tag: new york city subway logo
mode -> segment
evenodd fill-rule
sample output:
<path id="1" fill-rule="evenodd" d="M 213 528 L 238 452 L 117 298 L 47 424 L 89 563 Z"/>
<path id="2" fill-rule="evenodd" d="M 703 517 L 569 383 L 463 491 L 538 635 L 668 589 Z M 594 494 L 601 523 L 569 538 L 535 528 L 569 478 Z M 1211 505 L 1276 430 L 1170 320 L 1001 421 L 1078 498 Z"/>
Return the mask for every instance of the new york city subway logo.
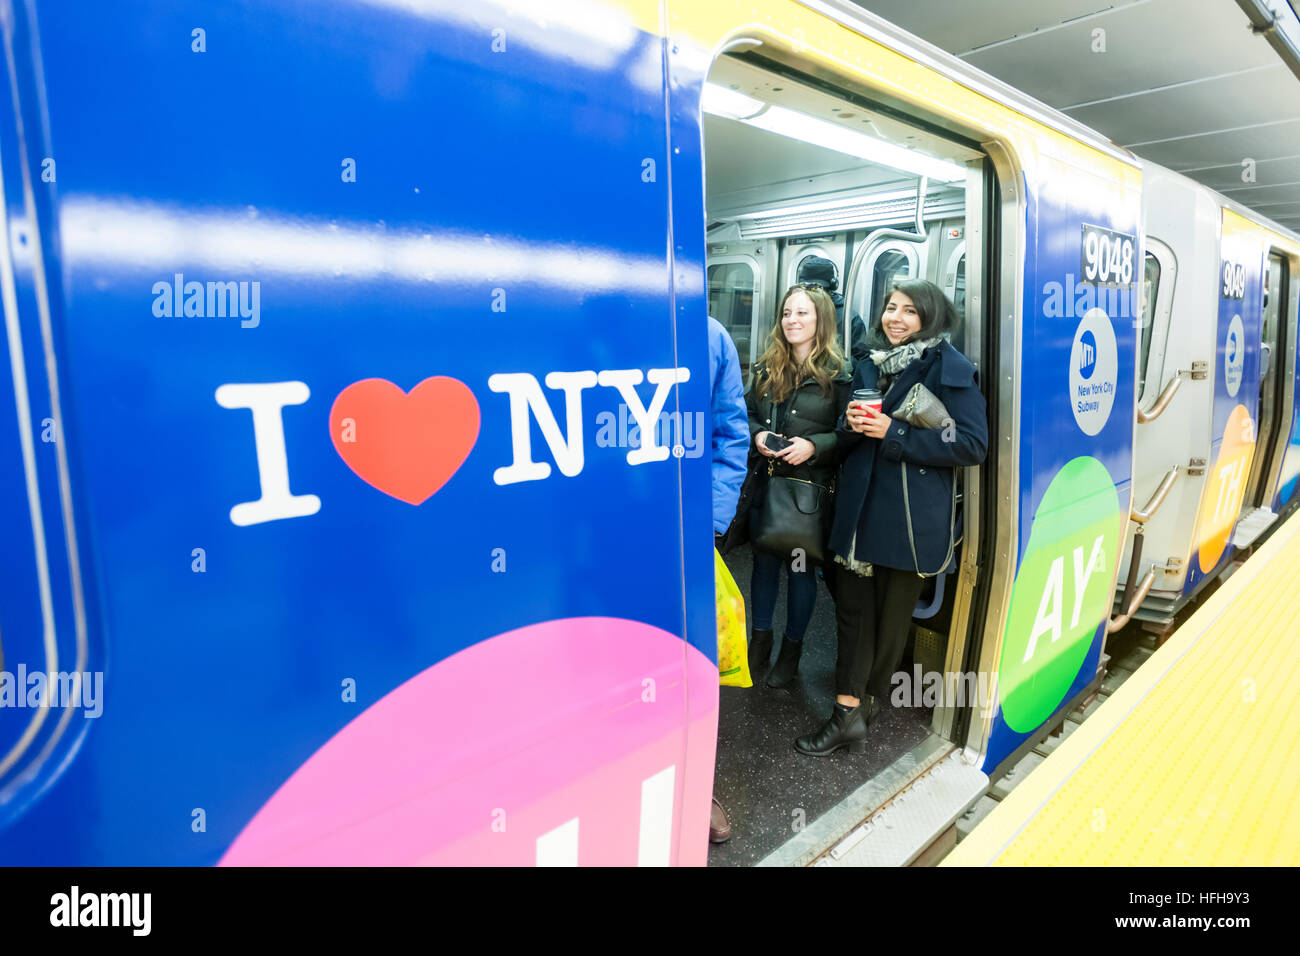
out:
<path id="1" fill-rule="evenodd" d="M 450 481 L 473 452 L 483 423 L 479 403 L 470 387 L 456 378 L 433 375 L 406 391 L 386 378 L 368 378 L 350 384 L 336 395 L 329 413 L 330 440 L 341 460 L 359 479 L 385 495 L 419 507 Z M 640 432 L 640 443 L 626 452 L 626 463 L 633 466 L 667 460 L 671 450 L 659 442 L 655 425 L 674 386 L 689 380 L 688 368 L 550 372 L 543 377 L 546 388 L 562 395 L 562 427 L 536 376 L 528 373 L 500 373 L 489 376 L 488 389 L 508 396 L 512 461 L 495 469 L 492 479 L 499 485 L 547 479 L 553 471 L 550 463 L 533 458 L 530 422 L 535 421 L 556 466 L 566 478 L 580 474 L 585 465 L 585 438 L 582 408 L 583 391 L 595 387 L 615 388 Z M 250 410 L 261 493 L 256 501 L 236 503 L 229 512 L 232 523 L 242 526 L 314 514 L 322 507 L 318 495 L 292 493 L 282 415 L 285 407 L 306 404 L 312 394 L 304 381 L 222 384 L 214 395 L 221 408 Z M 636 388 L 646 381 L 655 388 L 648 406 L 642 402 Z"/>

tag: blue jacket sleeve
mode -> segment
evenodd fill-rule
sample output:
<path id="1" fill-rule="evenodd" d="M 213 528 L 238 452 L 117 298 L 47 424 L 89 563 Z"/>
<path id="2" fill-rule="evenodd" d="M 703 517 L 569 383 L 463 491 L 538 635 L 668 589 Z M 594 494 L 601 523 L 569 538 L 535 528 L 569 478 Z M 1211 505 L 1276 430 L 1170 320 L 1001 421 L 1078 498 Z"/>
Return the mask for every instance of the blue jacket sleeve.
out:
<path id="1" fill-rule="evenodd" d="M 710 316 L 709 321 L 710 336 L 712 447 L 712 501 L 715 532 L 721 533 L 727 530 L 735 513 L 745 475 L 750 441 L 750 431 L 737 351 L 734 344 L 722 325 Z"/>

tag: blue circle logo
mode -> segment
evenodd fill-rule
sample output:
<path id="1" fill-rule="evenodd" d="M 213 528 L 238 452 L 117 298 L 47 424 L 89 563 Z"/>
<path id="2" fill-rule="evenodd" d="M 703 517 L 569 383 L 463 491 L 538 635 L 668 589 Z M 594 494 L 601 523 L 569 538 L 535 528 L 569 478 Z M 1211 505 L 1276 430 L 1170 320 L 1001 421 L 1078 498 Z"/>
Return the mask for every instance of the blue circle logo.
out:
<path id="1" fill-rule="evenodd" d="M 1091 330 L 1085 330 L 1080 339 L 1079 371 L 1082 378 L 1086 380 L 1090 379 L 1096 367 L 1097 357 L 1096 339 Z"/>

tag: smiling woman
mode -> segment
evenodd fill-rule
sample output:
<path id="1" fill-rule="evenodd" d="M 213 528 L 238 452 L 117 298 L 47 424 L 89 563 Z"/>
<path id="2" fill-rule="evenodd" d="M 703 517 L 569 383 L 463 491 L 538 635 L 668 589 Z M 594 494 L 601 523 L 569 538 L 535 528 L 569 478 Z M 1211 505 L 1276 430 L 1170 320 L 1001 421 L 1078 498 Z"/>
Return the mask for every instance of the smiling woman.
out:
<path id="1" fill-rule="evenodd" d="M 835 470 L 839 460 L 835 423 L 846 401 L 849 365 L 837 341 L 834 303 L 827 292 L 815 284 L 788 288 L 746 398 L 753 441 L 752 463 L 768 459 L 766 470 L 757 467 L 756 474 L 765 483 L 755 493 L 758 503 L 750 517 L 754 559 L 752 582 L 753 608 L 750 668 L 755 680 L 766 667 L 773 642 L 773 624 L 782 564 L 788 564 L 788 623 L 777 661 L 767 679 L 768 687 L 786 687 L 795 677 L 801 655 L 803 638 L 813 614 L 817 596 L 817 576 L 810 563 L 824 561 L 826 523 L 829 518 Z"/>

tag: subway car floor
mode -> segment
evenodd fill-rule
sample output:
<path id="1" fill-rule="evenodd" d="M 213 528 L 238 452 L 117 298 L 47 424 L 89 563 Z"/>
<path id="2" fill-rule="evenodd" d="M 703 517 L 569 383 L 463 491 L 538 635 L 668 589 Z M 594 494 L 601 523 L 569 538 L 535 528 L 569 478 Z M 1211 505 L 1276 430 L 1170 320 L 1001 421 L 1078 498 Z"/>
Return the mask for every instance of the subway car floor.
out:
<path id="1" fill-rule="evenodd" d="M 795 738 L 818 728 L 831 713 L 836 653 L 834 605 L 824 583 L 819 583 L 818 597 L 805 638 L 798 676 L 787 689 L 772 689 L 759 679 L 751 688 L 721 688 L 718 748 L 713 794 L 727 810 L 733 834 L 728 843 L 710 845 L 709 866 L 755 865 L 789 839 L 798 827 L 809 824 L 928 736 L 929 708 L 885 708 L 872 725 L 868 752 L 857 756 L 842 750 L 827 758 L 807 757 L 793 748 Z M 746 600 L 747 615 L 752 613 L 750 586 L 752 555 L 747 545 L 728 554 L 727 563 Z M 777 654 L 785 625 L 786 599 L 784 577 L 774 619 Z"/>

